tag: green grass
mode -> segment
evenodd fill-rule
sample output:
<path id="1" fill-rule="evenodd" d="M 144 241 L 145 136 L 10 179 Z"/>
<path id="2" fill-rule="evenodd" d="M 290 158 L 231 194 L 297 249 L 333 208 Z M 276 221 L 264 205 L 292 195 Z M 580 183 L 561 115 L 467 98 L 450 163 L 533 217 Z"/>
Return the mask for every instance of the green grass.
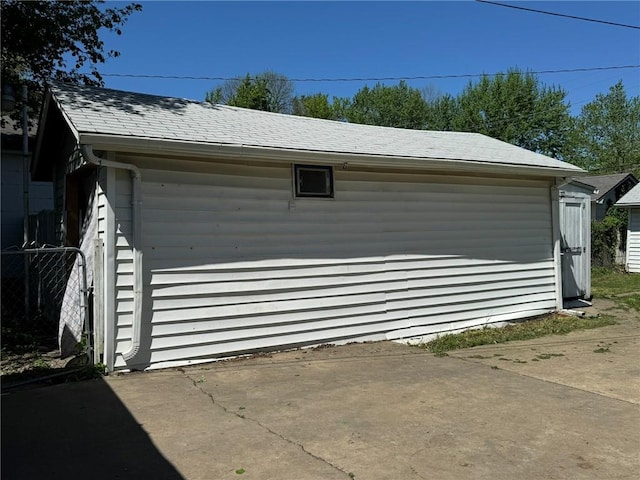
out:
<path id="1" fill-rule="evenodd" d="M 640 275 L 627 273 L 619 269 L 592 268 L 592 293 L 594 297 L 611 299 L 616 303 L 617 307 L 626 310 L 631 310 L 640 311 Z"/>
<path id="2" fill-rule="evenodd" d="M 516 323 L 502 328 L 496 328 L 486 327 L 481 329 L 469 330 L 457 334 L 445 335 L 425 344 L 424 348 L 433 353 L 440 354 L 447 351 L 472 347 L 481 345 L 496 344 L 512 341 L 533 339 L 552 334 L 565 334 L 575 330 L 596 328 L 607 325 L 611 325 L 616 323 L 612 317 L 606 316 L 595 318 L 584 318 L 552 315 L 544 318 Z"/>
<path id="3" fill-rule="evenodd" d="M 612 298 L 622 294 L 628 294 L 636 291 L 640 296 L 640 275 L 627 273 L 618 269 L 592 268 L 592 293 L 594 297 L 605 298 Z"/>
<path id="4" fill-rule="evenodd" d="M 640 312 L 640 294 L 633 294 L 628 296 L 616 298 L 615 300 L 618 307 L 627 310 L 635 310 Z"/>

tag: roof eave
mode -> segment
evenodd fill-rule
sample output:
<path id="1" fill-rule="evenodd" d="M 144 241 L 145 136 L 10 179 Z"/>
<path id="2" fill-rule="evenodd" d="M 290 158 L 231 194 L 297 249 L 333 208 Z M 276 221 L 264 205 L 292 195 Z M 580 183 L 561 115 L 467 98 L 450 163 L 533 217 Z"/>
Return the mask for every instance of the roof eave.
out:
<path id="1" fill-rule="evenodd" d="M 614 207 L 623 208 L 636 208 L 640 207 L 640 202 L 635 202 L 637 203 L 621 204 L 617 204 L 619 203 L 614 204 Z"/>
<path id="2" fill-rule="evenodd" d="M 246 145 L 214 143 L 189 142 L 164 139 L 155 139 L 143 137 L 126 137 L 115 135 L 81 133 L 78 140 L 79 144 L 91 144 L 95 150 L 101 150 L 139 154 L 155 153 L 164 155 L 171 154 L 194 157 L 211 157 L 232 159 L 247 158 L 264 161 L 291 161 L 297 163 L 323 163 L 342 166 L 346 163 L 352 166 L 369 167 L 441 170 L 453 170 L 472 173 L 492 173 L 525 175 L 547 177 L 567 177 L 584 171 L 577 167 L 570 169 L 536 166 L 484 162 L 452 159 L 373 155 L 348 152 L 340 153 L 304 150 L 262 147 Z"/>

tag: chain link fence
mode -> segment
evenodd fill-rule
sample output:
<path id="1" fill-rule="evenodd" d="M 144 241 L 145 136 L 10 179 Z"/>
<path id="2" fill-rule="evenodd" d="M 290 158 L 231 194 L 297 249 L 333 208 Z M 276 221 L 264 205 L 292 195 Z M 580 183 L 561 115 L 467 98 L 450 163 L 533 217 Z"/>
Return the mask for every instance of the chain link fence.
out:
<path id="1" fill-rule="evenodd" d="M 59 324 L 61 316 L 65 318 L 71 317 L 81 324 L 86 318 L 84 339 L 91 339 L 86 333 L 90 327 L 89 322 L 89 299 L 86 278 L 86 262 L 80 249 L 69 247 L 56 247 L 44 248 L 5 250 L 1 251 L 1 301 L 2 349 L 14 351 L 22 349 L 54 349 L 58 347 Z M 80 345 L 88 350 L 90 345 Z"/>

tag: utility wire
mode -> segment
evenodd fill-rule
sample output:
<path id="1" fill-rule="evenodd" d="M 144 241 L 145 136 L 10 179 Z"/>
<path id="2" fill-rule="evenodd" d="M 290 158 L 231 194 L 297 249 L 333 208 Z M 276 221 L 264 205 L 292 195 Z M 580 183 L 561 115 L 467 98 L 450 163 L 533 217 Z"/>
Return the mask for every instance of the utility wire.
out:
<path id="1" fill-rule="evenodd" d="M 640 30 L 640 26 L 625 24 L 597 19 L 583 17 L 565 14 L 540 10 L 524 7 L 485 0 L 475 0 L 476 2 L 481 3 L 489 4 L 497 6 L 515 9 L 536 13 L 567 18 L 609 25 Z"/>
<path id="2" fill-rule="evenodd" d="M 414 76 L 388 77 L 355 77 L 333 78 L 288 78 L 293 82 L 343 82 L 366 81 L 387 81 L 449 79 L 454 78 L 468 78 L 503 75 L 505 72 L 497 73 L 454 74 L 442 75 Z M 115 77 L 138 78 L 191 80 L 223 81 L 243 79 L 245 76 L 237 77 L 192 76 L 171 75 L 135 74 L 115 73 L 102 73 L 102 77 Z M 520 72 L 524 74 L 551 74 L 614 70 L 640 68 L 640 65 L 625 65 L 621 66 L 596 67 L 550 70 L 530 71 Z"/>

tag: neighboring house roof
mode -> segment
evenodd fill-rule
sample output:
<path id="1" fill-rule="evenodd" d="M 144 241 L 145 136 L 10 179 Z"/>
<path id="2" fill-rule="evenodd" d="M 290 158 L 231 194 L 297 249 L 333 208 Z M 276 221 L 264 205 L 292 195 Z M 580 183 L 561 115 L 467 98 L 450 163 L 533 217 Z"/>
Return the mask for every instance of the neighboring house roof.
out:
<path id="1" fill-rule="evenodd" d="M 615 203 L 615 206 L 621 207 L 625 207 L 640 206 L 640 183 L 628 192 Z"/>
<path id="2" fill-rule="evenodd" d="M 234 146 L 238 155 L 270 150 L 274 152 L 320 153 L 337 156 L 336 161 L 348 161 L 365 158 L 372 164 L 380 164 L 379 159 L 393 159 L 392 165 L 405 166 L 434 166 L 445 161 L 447 165 L 459 163 L 496 167 L 503 170 L 507 167 L 548 175 L 565 176 L 583 172 L 578 167 L 477 133 L 467 133 L 413 130 L 363 125 L 266 112 L 194 101 L 91 87 L 57 84 L 50 88 L 45 102 L 43 119 L 55 103 L 73 132 L 78 143 L 122 142 L 137 148 L 157 146 L 156 140 L 176 153 L 179 149 L 207 147 L 211 156 L 211 146 L 220 147 L 215 154 Z"/>
<path id="3" fill-rule="evenodd" d="M 567 183 L 578 187 L 583 189 L 589 193 L 589 194 L 593 195 L 598 193 L 598 190 L 592 185 L 579 181 L 574 178 L 571 178 Z"/>
<path id="4" fill-rule="evenodd" d="M 630 177 L 633 179 L 634 183 L 638 184 L 638 180 L 630 173 L 618 173 L 620 174 L 615 174 L 596 176 L 587 176 L 573 177 L 573 179 L 585 184 L 592 185 L 598 192 L 591 194 L 591 200 L 596 202 L 599 200 Z"/>
<path id="5" fill-rule="evenodd" d="M 3 115 L 0 120 L 0 131 L 3 150 L 22 150 L 22 144 L 23 140 L 21 124 L 21 122 L 12 119 L 7 115 Z M 37 130 L 37 123 L 32 120 L 31 125 L 28 129 L 28 137 L 30 148 L 33 146 Z"/>

